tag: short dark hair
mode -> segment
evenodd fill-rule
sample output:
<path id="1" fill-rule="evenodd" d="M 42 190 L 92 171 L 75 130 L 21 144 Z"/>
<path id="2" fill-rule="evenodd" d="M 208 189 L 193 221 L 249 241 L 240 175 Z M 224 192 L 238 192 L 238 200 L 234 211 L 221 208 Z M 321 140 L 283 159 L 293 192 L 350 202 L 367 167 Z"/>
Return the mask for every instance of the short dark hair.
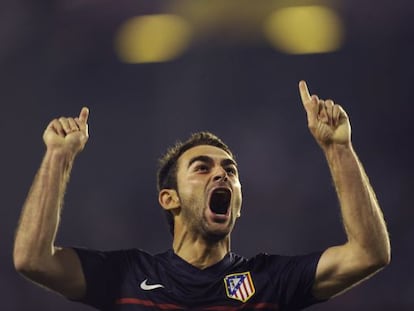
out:
<path id="1" fill-rule="evenodd" d="M 178 141 L 174 146 L 170 147 L 167 151 L 159 160 L 159 166 L 157 174 L 157 188 L 159 193 L 163 189 L 172 189 L 177 190 L 177 178 L 178 160 L 184 152 L 196 146 L 203 145 L 208 145 L 217 147 L 223 150 L 227 153 L 234 159 L 234 156 L 228 146 L 217 136 L 207 131 L 203 131 L 192 134 L 185 142 Z M 172 235 L 174 234 L 174 221 L 172 212 L 166 210 L 166 217 L 169 228 Z"/>

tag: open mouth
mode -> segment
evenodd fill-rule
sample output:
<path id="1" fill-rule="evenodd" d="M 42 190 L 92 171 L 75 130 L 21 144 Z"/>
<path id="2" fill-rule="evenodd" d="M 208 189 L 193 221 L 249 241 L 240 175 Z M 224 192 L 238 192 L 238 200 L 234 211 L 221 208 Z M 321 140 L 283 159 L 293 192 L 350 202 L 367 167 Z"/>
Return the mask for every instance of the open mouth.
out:
<path id="1" fill-rule="evenodd" d="M 230 205 L 231 197 L 231 192 L 229 189 L 223 188 L 218 188 L 213 191 L 210 197 L 210 209 L 213 213 L 221 215 L 226 215 L 228 211 Z"/>

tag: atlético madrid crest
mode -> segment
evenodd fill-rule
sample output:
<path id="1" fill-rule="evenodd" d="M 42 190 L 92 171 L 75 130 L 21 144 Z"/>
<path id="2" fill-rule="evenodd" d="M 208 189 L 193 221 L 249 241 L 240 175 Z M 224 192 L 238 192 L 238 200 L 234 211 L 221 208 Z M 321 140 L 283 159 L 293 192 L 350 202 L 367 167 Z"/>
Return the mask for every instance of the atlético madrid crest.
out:
<path id="1" fill-rule="evenodd" d="M 249 271 L 241 273 L 232 274 L 225 276 L 224 280 L 227 296 L 230 298 L 245 302 L 249 299 L 254 295 L 255 291 L 254 285 Z"/>

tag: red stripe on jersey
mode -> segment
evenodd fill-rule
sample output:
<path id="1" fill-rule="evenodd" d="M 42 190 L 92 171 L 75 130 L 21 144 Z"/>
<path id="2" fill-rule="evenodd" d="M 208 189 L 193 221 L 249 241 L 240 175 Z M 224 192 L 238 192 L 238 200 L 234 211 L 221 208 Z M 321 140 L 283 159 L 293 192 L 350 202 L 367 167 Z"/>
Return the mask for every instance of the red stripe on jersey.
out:
<path id="1" fill-rule="evenodd" d="M 246 309 L 251 310 L 258 310 L 262 309 L 275 310 L 275 311 L 279 310 L 279 306 L 277 304 L 265 303 L 246 303 L 239 306 L 232 307 L 230 306 L 213 306 L 202 308 L 202 307 L 198 310 L 215 311 L 234 311 Z M 145 300 L 134 298 L 121 298 L 116 300 L 116 304 L 131 304 L 140 305 L 148 307 L 155 307 L 159 309 L 166 310 L 183 310 L 188 308 L 183 306 L 172 304 L 160 304 L 149 300 Z"/>
<path id="2" fill-rule="evenodd" d="M 116 299 L 116 304 L 132 304 L 145 306 L 150 307 L 155 307 L 159 309 L 166 310 L 183 310 L 186 308 L 185 307 L 177 305 L 171 304 L 159 304 L 149 300 L 145 300 L 134 298 L 121 298 L 117 300 Z"/>
<path id="3" fill-rule="evenodd" d="M 258 310 L 262 309 L 275 310 L 275 311 L 279 310 L 279 306 L 277 304 L 265 303 L 246 303 L 236 307 L 226 306 L 214 306 L 203 308 L 200 310 L 219 311 L 228 311 L 247 310 Z"/>

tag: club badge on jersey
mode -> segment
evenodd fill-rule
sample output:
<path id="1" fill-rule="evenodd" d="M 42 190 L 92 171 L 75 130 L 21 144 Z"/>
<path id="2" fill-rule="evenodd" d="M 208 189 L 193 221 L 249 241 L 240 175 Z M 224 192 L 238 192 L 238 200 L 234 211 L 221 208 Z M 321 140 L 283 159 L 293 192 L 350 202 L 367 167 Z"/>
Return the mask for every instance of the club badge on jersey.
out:
<path id="1" fill-rule="evenodd" d="M 232 274 L 225 276 L 224 280 L 226 291 L 227 296 L 230 298 L 244 302 L 245 302 L 249 299 L 254 295 L 255 291 L 254 285 L 251 277 L 250 272 L 245 272 L 239 273 Z"/>

